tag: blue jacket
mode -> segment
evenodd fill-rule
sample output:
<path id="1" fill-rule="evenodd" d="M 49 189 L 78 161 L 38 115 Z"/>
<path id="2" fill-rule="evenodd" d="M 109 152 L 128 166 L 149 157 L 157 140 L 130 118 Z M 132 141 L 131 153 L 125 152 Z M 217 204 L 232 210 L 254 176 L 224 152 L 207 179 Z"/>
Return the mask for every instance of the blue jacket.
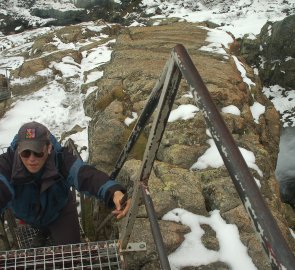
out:
<path id="1" fill-rule="evenodd" d="M 49 156 L 41 172 L 33 174 L 28 171 L 23 164 L 17 152 L 10 146 L 5 154 L 0 155 L 0 211 L 10 207 L 17 218 L 23 220 L 27 223 L 38 227 L 47 225 L 56 219 L 68 200 L 69 196 L 70 187 L 74 188 L 78 191 L 95 197 L 110 207 L 114 206 L 112 201 L 113 193 L 118 190 L 125 192 L 125 189 L 117 182 L 109 179 L 108 175 L 92 166 L 88 165 L 76 157 L 66 148 L 62 148 L 58 155 L 54 150 Z M 60 156 L 57 163 L 57 155 Z"/>

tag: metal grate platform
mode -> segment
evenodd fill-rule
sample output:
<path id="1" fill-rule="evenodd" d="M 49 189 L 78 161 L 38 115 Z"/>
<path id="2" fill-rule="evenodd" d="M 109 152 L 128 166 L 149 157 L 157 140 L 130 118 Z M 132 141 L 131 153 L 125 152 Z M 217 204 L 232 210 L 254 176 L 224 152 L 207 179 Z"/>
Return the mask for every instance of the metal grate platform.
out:
<path id="1" fill-rule="evenodd" d="M 120 258 L 118 251 L 118 243 L 114 241 L 104 241 L 102 242 L 97 242 L 83 243 L 68 245 L 56 246 L 37 248 L 15 250 L 0 252 L 0 269 L 6 270 L 19 269 L 35 270 L 42 269 L 48 269 L 52 270 L 63 269 L 77 269 L 81 270 L 88 269 L 94 270 L 103 269 L 116 270 L 121 269 Z"/>
<path id="2" fill-rule="evenodd" d="M 20 249 L 24 249 L 33 248 L 32 243 L 34 237 L 38 234 L 38 230 L 31 227 L 32 226 L 26 225 L 18 225 L 14 230 L 14 234 L 15 232 L 17 242 Z M 54 244 L 53 240 L 48 236 L 46 240 L 45 246 L 53 246 Z"/>

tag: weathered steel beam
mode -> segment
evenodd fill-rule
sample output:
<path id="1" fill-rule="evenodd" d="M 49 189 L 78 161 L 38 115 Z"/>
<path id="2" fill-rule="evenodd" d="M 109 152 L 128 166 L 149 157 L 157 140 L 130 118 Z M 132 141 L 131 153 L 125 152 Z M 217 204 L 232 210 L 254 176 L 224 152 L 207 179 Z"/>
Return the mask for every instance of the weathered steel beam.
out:
<path id="1" fill-rule="evenodd" d="M 125 249 L 129 240 L 134 225 L 140 202 L 141 197 L 140 194 L 141 189 L 149 219 L 151 223 L 151 228 L 158 253 L 162 269 L 169 270 L 170 267 L 157 220 L 155 212 L 153 207 L 151 198 L 147 195 L 148 181 L 153 165 L 170 113 L 179 85 L 181 78 L 181 74 L 171 57 L 167 62 L 168 69 L 162 89 L 158 105 L 145 150 L 143 159 L 139 175 L 134 185 L 134 189 L 130 209 L 126 217 L 126 224 L 123 226 L 123 230 L 121 238 L 121 246 L 123 250 Z M 141 188 L 145 185 L 146 189 Z"/>

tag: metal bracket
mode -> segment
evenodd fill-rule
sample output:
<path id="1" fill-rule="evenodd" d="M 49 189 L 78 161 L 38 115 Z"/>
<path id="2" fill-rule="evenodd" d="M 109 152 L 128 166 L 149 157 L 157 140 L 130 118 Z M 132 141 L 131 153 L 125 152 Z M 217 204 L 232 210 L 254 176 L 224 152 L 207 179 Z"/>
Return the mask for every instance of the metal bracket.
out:
<path id="1" fill-rule="evenodd" d="M 126 249 L 120 251 L 121 253 L 134 252 L 145 251 L 147 250 L 146 245 L 146 243 L 144 242 L 138 242 L 136 243 L 128 243 L 127 247 L 126 248 Z"/>

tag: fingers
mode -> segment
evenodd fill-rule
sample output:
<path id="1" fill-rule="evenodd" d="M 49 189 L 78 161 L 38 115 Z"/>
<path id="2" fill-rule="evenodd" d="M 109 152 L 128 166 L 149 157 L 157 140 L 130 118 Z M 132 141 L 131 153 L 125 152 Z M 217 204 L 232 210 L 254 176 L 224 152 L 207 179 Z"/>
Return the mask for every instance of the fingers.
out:
<path id="1" fill-rule="evenodd" d="M 128 199 L 126 203 L 126 206 L 123 208 L 122 213 L 122 217 L 126 216 L 130 208 L 131 203 L 131 199 Z"/>
<path id="2" fill-rule="evenodd" d="M 123 209 L 121 203 L 120 205 L 120 200 L 118 200 L 119 204 L 119 206 L 118 208 L 115 202 L 115 199 L 114 202 L 116 206 L 116 210 L 112 211 L 113 215 L 116 216 L 117 219 L 120 219 L 124 217 L 128 213 L 131 203 L 131 199 L 129 199 L 125 202 L 127 203 L 125 204 Z"/>
<path id="3" fill-rule="evenodd" d="M 116 210 L 119 210 L 117 211 L 121 210 L 122 206 L 122 204 L 121 203 L 124 196 L 124 194 L 120 191 L 116 191 L 115 193 L 114 191 L 113 200 L 113 201 L 115 205 Z"/>

